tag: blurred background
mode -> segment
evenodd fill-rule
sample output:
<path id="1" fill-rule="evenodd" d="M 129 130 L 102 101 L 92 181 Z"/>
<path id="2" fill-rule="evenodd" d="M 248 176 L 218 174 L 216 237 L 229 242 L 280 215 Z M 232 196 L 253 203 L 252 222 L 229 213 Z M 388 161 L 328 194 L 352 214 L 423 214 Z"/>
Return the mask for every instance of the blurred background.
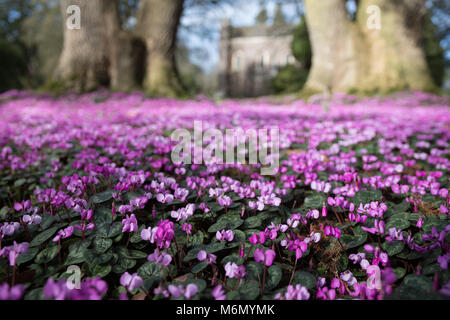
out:
<path id="1" fill-rule="evenodd" d="M 450 1 L 442 0 L 196 0 L 0 0 L 0 93 L 16 88 L 58 94 L 65 92 L 86 92 L 103 88 L 123 92 L 139 90 L 153 96 L 188 97 L 200 95 L 216 98 L 239 98 L 272 95 L 311 95 L 317 93 L 343 92 L 366 95 L 380 94 L 413 89 L 444 94 L 448 94 L 450 87 Z M 67 19 L 77 19 L 68 8 L 71 4 L 80 7 L 80 29 L 67 28 Z"/>

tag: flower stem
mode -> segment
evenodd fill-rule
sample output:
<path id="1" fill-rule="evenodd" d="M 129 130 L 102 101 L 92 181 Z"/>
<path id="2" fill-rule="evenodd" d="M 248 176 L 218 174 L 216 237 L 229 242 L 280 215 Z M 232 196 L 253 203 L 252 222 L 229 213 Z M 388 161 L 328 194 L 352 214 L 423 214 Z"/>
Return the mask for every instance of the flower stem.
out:
<path id="1" fill-rule="evenodd" d="M 126 245 L 126 249 L 128 247 L 130 240 L 131 236 L 131 232 L 127 233 L 129 234 Z"/>
<path id="2" fill-rule="evenodd" d="M 11 286 L 12 288 L 15 284 L 15 278 L 16 266 L 14 263 L 13 267 L 12 278 L 11 282 Z"/>
<path id="3" fill-rule="evenodd" d="M 21 216 L 20 221 L 20 222 L 25 231 L 27 235 L 28 240 L 31 241 L 32 238 L 30 233 L 25 223 L 23 221 Z"/>
<path id="4" fill-rule="evenodd" d="M 296 258 L 292 272 L 291 277 L 289 283 L 290 286 L 292 282 L 294 277 L 295 271 L 297 264 L 298 259 Z"/>
<path id="5" fill-rule="evenodd" d="M 245 262 L 248 258 L 253 247 L 253 245 L 252 245 L 249 250 L 243 262 L 244 265 Z"/>
<path id="6" fill-rule="evenodd" d="M 213 277 L 211 285 L 214 286 L 216 279 L 216 269 L 214 264 L 211 264 L 213 271 Z"/>
<path id="7" fill-rule="evenodd" d="M 342 226 L 343 224 L 338 214 L 334 208 L 332 208 L 332 210 L 334 213 L 338 221 Z"/>
<path id="8" fill-rule="evenodd" d="M 173 238 L 174 240 L 177 251 L 178 257 L 179 267 L 181 271 L 182 266 L 181 263 L 182 262 L 181 259 L 182 259 L 181 256 L 181 252 L 175 237 Z"/>
<path id="9" fill-rule="evenodd" d="M 58 240 L 58 241 L 58 252 L 59 262 L 61 265 L 62 261 L 61 254 L 60 247 L 61 249 L 60 240 Z"/>
<path id="10" fill-rule="evenodd" d="M 261 296 L 263 296 L 265 284 L 266 276 L 266 266 L 264 263 L 263 278 L 261 289 Z"/>

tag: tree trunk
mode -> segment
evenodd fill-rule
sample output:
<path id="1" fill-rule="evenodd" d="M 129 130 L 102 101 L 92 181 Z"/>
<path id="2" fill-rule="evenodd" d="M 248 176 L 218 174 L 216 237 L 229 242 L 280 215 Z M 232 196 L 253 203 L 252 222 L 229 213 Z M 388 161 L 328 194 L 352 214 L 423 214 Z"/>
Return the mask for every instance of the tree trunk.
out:
<path id="1" fill-rule="evenodd" d="M 112 49 L 112 45 L 111 41 L 120 29 L 116 3 L 112 4 L 111 0 L 61 0 L 61 6 L 63 21 L 63 28 L 64 40 L 63 47 L 56 73 L 56 79 L 62 82 L 65 88 L 74 90 L 78 92 L 93 90 L 103 85 L 109 85 L 110 81 L 110 73 L 111 61 L 110 54 Z M 76 5 L 80 7 L 81 28 L 71 30 L 66 25 L 66 20 L 68 16 L 66 10 L 69 5 Z"/>
<path id="2" fill-rule="evenodd" d="M 364 91 L 373 91 L 388 92 L 394 90 L 414 89 L 429 90 L 433 88 L 433 83 L 427 66 L 422 44 L 424 21 L 426 13 L 425 0 L 400 0 L 396 1 L 384 0 L 360 0 L 357 18 L 357 22 L 370 49 L 367 56 L 367 75 L 361 80 L 360 89 Z M 370 5 L 377 5 L 381 11 L 381 29 L 368 29 L 366 23 L 368 17 L 366 8 Z"/>
<path id="3" fill-rule="evenodd" d="M 305 0 L 306 17 L 312 49 L 312 65 L 305 88 L 312 92 L 316 92 L 345 91 L 357 84 L 359 73 L 359 58 L 358 53 L 361 39 L 361 35 L 357 27 L 347 17 L 347 13 L 344 0 Z"/>
<path id="4" fill-rule="evenodd" d="M 323 92 L 344 92 L 353 91 L 365 93 L 372 92 L 388 92 L 392 90 L 412 89 L 429 90 L 432 86 L 432 81 L 429 75 L 424 56 L 420 43 L 423 19 L 422 13 L 425 9 L 424 0 L 400 0 L 395 2 L 387 0 L 360 0 L 355 21 L 350 20 L 345 6 L 345 0 L 305 0 L 306 17 L 312 45 L 313 57 L 312 67 L 304 89 L 306 93 Z M 368 16 L 367 9 L 368 5 L 377 5 L 381 11 L 381 29 L 369 29 L 367 25 Z"/>
<path id="5" fill-rule="evenodd" d="M 138 24 L 136 27 L 137 32 L 145 41 L 147 49 L 147 61 L 146 72 L 144 82 L 144 90 L 148 93 L 159 96 L 176 96 L 183 88 L 177 72 L 175 57 L 175 50 L 177 33 L 183 8 L 184 0 L 141 0 L 138 12 Z"/>
<path id="6" fill-rule="evenodd" d="M 123 92 L 127 92 L 140 88 L 143 82 L 143 71 L 145 70 L 146 50 L 145 44 L 142 40 L 130 33 L 125 31 L 120 31 L 112 41 L 111 58 L 111 65 L 110 72 L 111 82 L 110 87 L 114 90 Z"/>

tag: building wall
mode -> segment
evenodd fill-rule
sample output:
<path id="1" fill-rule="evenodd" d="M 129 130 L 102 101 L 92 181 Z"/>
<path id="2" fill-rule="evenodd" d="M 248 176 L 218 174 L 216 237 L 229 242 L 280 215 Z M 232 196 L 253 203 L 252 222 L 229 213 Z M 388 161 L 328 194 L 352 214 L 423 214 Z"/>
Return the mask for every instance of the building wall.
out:
<path id="1" fill-rule="evenodd" d="M 229 68 L 231 74 L 230 93 L 231 96 L 255 96 L 269 94 L 271 88 L 270 81 L 277 73 L 279 69 L 289 63 L 295 62 L 291 52 L 291 46 L 292 36 L 272 37 L 259 36 L 257 37 L 251 37 L 233 38 L 231 41 L 231 52 L 230 56 L 231 64 Z"/>
<path id="2" fill-rule="evenodd" d="M 230 38 L 231 27 L 223 24 L 220 43 L 220 55 L 219 70 L 220 78 L 219 82 L 224 95 L 235 97 L 244 97 L 265 95 L 271 93 L 271 80 L 277 73 L 279 69 L 289 63 L 296 63 L 296 59 L 292 56 L 291 49 L 292 35 L 278 36 L 251 36 Z"/>

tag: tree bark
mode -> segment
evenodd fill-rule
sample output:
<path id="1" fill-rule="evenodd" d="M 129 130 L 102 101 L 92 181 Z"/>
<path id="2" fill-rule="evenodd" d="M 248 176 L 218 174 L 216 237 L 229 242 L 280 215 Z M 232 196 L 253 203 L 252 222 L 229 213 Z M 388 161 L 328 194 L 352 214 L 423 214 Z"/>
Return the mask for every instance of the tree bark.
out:
<path id="1" fill-rule="evenodd" d="M 138 20 L 136 31 L 145 41 L 147 49 L 147 61 L 146 72 L 144 82 L 144 90 L 148 93 L 158 96 L 175 96 L 184 89 L 179 78 L 175 60 L 175 49 L 178 29 L 183 8 L 184 0 L 141 0 L 137 16 Z"/>
<path id="2" fill-rule="evenodd" d="M 119 31 L 113 40 L 112 39 L 110 76 L 111 80 L 110 86 L 112 90 L 127 92 L 140 88 L 143 81 L 143 70 L 145 70 L 146 50 L 145 44 L 141 39 L 126 31 Z"/>
<path id="3" fill-rule="evenodd" d="M 111 62 L 110 55 L 112 44 L 110 40 L 116 34 L 120 28 L 117 13 L 117 8 L 112 4 L 111 0 L 62 0 L 61 4 L 64 40 L 63 48 L 56 71 L 56 79 L 62 82 L 65 88 L 74 90 L 78 92 L 94 90 L 100 86 L 107 86 L 110 82 L 110 72 Z M 78 5 L 80 8 L 81 28 L 71 30 L 66 25 L 66 20 L 68 16 L 66 10 L 69 5 Z"/>
<path id="4" fill-rule="evenodd" d="M 306 16 L 312 46 L 313 58 L 312 67 L 304 88 L 305 92 L 343 92 L 354 91 L 363 93 L 376 92 L 384 93 L 394 90 L 412 89 L 429 90 L 432 86 L 432 81 L 429 75 L 424 55 L 420 43 L 425 6 L 423 0 L 401 0 L 397 1 L 383 0 L 360 0 L 355 21 L 350 20 L 345 5 L 346 0 L 305 0 Z M 381 11 L 381 29 L 368 29 L 367 24 L 368 15 L 367 10 L 368 5 L 377 5 Z"/>
<path id="5" fill-rule="evenodd" d="M 422 44 L 424 21 L 426 13 L 425 0 L 400 0 L 396 1 L 382 0 L 360 0 L 357 22 L 367 44 L 370 49 L 367 54 L 366 76 L 361 80 L 360 88 L 364 91 L 378 90 L 382 92 L 409 89 L 429 90 L 433 88 L 433 83 L 427 66 Z M 367 9 L 368 5 L 377 5 L 381 10 L 381 30 L 369 30 L 366 25 L 367 17 Z"/>
<path id="6" fill-rule="evenodd" d="M 359 74 L 359 58 L 358 54 L 361 36 L 357 26 L 352 23 L 347 17 L 347 13 L 344 0 L 305 0 L 306 17 L 312 49 L 312 66 L 305 86 L 309 91 L 316 92 L 325 92 L 341 90 L 345 91 L 356 84 Z"/>

